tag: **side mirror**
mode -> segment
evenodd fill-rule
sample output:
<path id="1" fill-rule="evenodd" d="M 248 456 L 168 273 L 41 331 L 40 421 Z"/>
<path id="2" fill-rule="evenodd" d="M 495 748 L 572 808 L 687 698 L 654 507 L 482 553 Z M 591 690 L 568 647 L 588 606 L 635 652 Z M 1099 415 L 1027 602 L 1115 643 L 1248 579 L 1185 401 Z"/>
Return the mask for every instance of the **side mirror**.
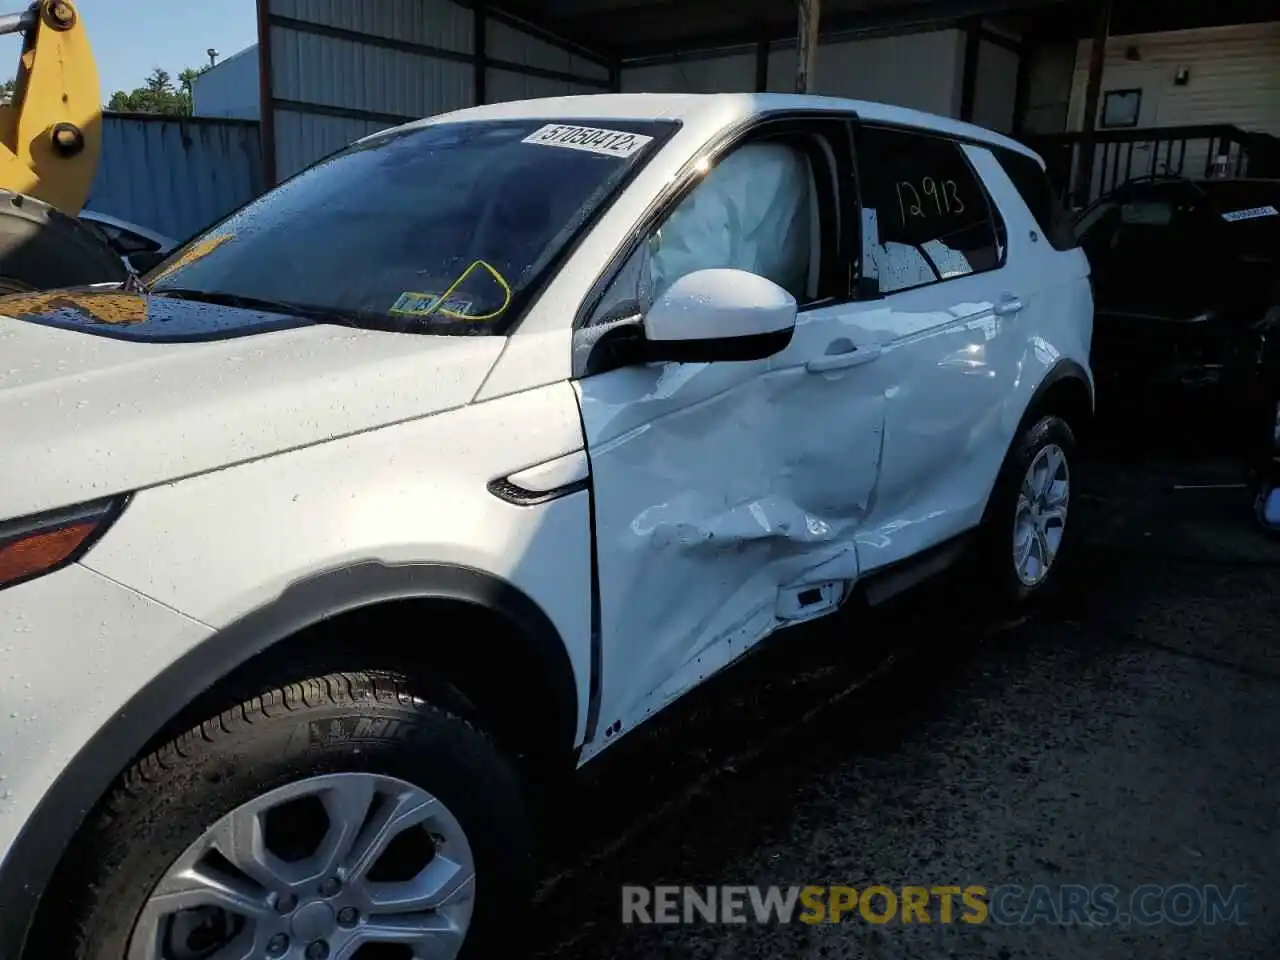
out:
<path id="1" fill-rule="evenodd" d="M 646 361 L 691 362 L 759 360 L 774 355 L 790 343 L 797 320 L 797 300 L 771 280 L 742 270 L 719 268 L 695 271 L 676 280 L 653 304 L 644 318 L 644 354 Z"/>

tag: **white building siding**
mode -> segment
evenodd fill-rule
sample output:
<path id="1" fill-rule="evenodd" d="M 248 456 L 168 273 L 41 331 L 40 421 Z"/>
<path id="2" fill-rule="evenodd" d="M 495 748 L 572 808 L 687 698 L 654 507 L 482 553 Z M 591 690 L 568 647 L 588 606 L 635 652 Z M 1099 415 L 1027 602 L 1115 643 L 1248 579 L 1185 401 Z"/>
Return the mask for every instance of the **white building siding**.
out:
<path id="1" fill-rule="evenodd" d="M 216 117 L 255 120 L 259 119 L 261 100 L 258 48 L 256 44 L 226 59 L 196 77 L 192 84 L 193 115 L 203 117 Z"/>
<path id="2" fill-rule="evenodd" d="M 953 28 L 885 37 L 824 42 L 818 50 L 815 92 L 828 95 L 874 100 L 954 116 L 958 114 L 963 53 L 963 36 Z M 629 92 L 738 92 L 756 90 L 756 53 L 753 48 L 707 56 L 689 56 L 673 61 L 622 67 L 622 90 Z M 767 87 L 772 92 L 794 91 L 797 58 L 794 46 L 776 48 L 769 53 Z"/>
<path id="3" fill-rule="evenodd" d="M 1227 124 L 1280 136 L 1280 22 L 1205 29 L 1111 37 L 1107 43 L 1104 64 L 1103 90 L 1142 88 L 1140 127 Z M 1078 46 L 1071 92 L 1069 130 L 1081 130 L 1091 42 L 1085 41 Z M 1189 82 L 1184 86 L 1174 85 L 1175 72 L 1182 67 L 1189 69 Z M 1134 47 L 1140 59 L 1130 61 L 1125 52 Z"/>

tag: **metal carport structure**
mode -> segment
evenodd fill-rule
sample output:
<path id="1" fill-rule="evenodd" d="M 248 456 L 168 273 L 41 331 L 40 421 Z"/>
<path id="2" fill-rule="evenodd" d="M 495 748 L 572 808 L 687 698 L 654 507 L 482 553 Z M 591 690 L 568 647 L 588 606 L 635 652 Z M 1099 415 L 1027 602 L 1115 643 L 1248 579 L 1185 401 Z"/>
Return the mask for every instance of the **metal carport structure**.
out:
<path id="1" fill-rule="evenodd" d="M 799 6 L 796 0 L 511 0 L 491 4 L 478 0 L 258 0 L 264 155 L 269 179 L 278 180 L 360 136 L 399 122 L 485 102 L 617 90 L 669 88 L 682 81 L 661 66 L 693 59 L 708 66 L 688 89 L 794 90 Z M 978 67 L 978 51 L 990 48 L 987 81 L 1008 87 L 1008 109 L 1012 112 L 1016 35 L 983 18 L 1014 15 L 1055 0 L 821 0 L 820 41 L 824 59 L 832 45 L 893 36 L 935 34 L 915 52 L 898 44 L 875 52 L 874 65 L 845 49 L 832 63 L 862 64 L 862 74 L 899 70 L 917 57 L 914 73 L 923 69 L 945 89 L 937 99 L 917 95 L 915 105 L 963 116 L 970 112 L 985 71 Z M 857 82 L 843 82 L 839 66 L 818 73 L 814 91 L 848 94 Z"/>
<path id="2" fill-rule="evenodd" d="M 965 119 L 1016 135 L 1037 88 L 1036 45 L 1130 32 L 1274 19 L 1269 0 L 1173 0 L 1158 5 L 1145 0 L 494 0 L 258 0 L 263 154 L 268 183 L 279 180 L 359 137 L 394 124 L 486 102 L 611 91 L 789 91 L 796 88 L 798 34 L 802 8 L 821 6 L 813 92 L 891 102 Z M 1101 81 L 1101 62 L 1090 73 L 1089 94 L 1095 104 Z"/>

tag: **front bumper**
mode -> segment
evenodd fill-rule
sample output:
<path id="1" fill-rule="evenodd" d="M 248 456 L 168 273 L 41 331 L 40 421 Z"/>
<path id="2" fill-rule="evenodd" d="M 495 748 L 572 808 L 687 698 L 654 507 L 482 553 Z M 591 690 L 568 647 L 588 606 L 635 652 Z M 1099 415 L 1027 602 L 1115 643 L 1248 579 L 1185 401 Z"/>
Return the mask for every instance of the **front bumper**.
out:
<path id="1" fill-rule="evenodd" d="M 49 575 L 0 591 L 0 650 L 5 658 L 0 674 L 0 894 L 0 960 L 16 960 L 36 903 L 68 841 L 119 769 L 106 769 L 94 759 L 95 737 L 139 689 L 179 655 L 212 633 L 210 628 L 76 563 Z"/>

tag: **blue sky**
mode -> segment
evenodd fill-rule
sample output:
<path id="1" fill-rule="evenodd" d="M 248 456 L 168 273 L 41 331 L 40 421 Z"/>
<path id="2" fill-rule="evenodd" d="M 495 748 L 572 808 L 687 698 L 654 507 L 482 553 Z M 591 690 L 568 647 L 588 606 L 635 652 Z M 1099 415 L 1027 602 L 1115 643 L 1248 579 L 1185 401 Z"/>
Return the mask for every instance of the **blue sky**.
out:
<path id="1" fill-rule="evenodd" d="M 88 30 L 100 73 L 103 103 L 118 89 L 131 90 L 140 85 L 155 67 L 163 67 L 176 78 L 182 69 L 208 63 L 207 48 L 217 48 L 222 59 L 230 56 L 257 40 L 256 0 L 75 0 Z M 0 71 L 5 79 L 15 73 L 20 47 L 16 37 L 6 37 L 0 48 Z M 0 10 L 19 10 L 27 0 L 0 0 Z"/>

